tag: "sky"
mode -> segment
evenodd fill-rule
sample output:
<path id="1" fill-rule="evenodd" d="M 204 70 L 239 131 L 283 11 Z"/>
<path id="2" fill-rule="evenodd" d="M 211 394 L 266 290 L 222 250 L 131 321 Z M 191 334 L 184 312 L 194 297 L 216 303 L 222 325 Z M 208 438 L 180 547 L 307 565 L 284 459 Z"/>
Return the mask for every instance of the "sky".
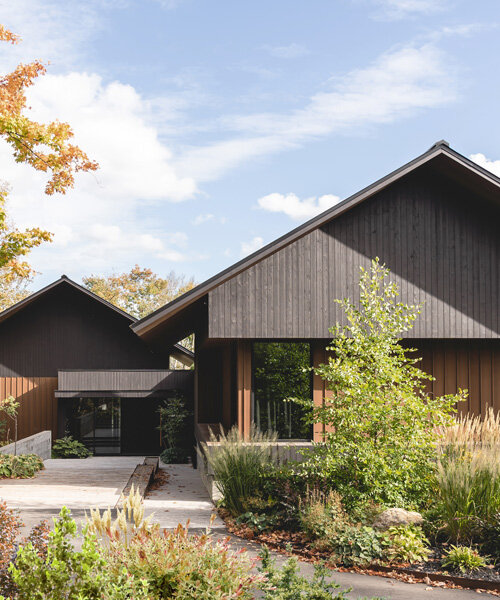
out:
<path id="1" fill-rule="evenodd" d="M 67 120 L 74 130 L 76 143 L 101 165 L 97 172 L 77 174 L 75 188 L 62 196 L 44 196 L 46 176 L 14 161 L 7 145 L 0 140 L 0 178 L 10 185 L 9 213 L 18 227 L 41 226 L 55 233 L 54 242 L 38 248 L 29 257 L 38 274 L 33 285 L 34 290 L 65 274 L 78 281 L 85 275 L 127 271 L 136 263 L 163 276 L 173 270 L 201 282 L 427 150 L 435 142 L 445 138 L 453 148 L 500 175 L 500 3 L 496 0 L 308 0 L 252 0 L 0 0 L 0 22 L 23 38 L 21 45 L 0 47 L 1 73 L 37 58 L 48 64 L 48 72 L 28 93 L 29 115 L 36 120 Z"/>

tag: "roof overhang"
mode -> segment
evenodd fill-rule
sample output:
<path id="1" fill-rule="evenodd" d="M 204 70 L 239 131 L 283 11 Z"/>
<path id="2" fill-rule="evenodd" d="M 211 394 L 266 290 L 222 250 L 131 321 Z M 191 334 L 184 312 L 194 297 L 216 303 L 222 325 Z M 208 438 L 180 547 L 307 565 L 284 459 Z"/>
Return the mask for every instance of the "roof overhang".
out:
<path id="1" fill-rule="evenodd" d="M 187 320 L 185 311 L 195 303 L 200 302 L 211 290 L 262 260 L 349 210 L 387 187 L 418 169 L 426 167 L 452 178 L 461 184 L 483 195 L 492 202 L 500 204 L 500 179 L 492 173 L 450 148 L 447 142 L 442 141 L 433 145 L 428 151 L 353 195 L 242 260 L 224 270 L 142 319 L 134 323 L 130 326 L 139 336 L 149 338 L 157 337 L 158 330 L 165 328 L 165 323 L 173 319 L 183 311 L 183 320 Z"/>

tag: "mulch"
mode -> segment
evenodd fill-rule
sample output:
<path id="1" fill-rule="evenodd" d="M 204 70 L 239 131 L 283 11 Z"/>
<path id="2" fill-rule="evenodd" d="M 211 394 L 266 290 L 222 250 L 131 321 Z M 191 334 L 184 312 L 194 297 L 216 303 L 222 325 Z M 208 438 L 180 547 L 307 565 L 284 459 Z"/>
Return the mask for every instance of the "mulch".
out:
<path id="1" fill-rule="evenodd" d="M 331 561 L 331 555 L 326 552 L 312 548 L 310 541 L 304 533 L 277 530 L 268 532 L 258 532 L 245 525 L 236 524 L 226 511 L 219 509 L 219 514 L 232 534 L 245 539 L 267 545 L 270 549 L 289 556 L 293 555 L 305 562 L 324 562 L 327 567 L 340 572 L 351 572 L 397 579 L 409 583 L 423 583 L 431 587 L 438 587 L 452 589 L 473 589 L 480 593 L 484 592 L 500 597 L 500 566 L 481 569 L 472 573 L 443 573 L 440 567 L 441 550 L 436 549 L 426 563 L 391 566 L 379 565 L 371 565 L 367 567 L 348 567 L 339 566 Z"/>

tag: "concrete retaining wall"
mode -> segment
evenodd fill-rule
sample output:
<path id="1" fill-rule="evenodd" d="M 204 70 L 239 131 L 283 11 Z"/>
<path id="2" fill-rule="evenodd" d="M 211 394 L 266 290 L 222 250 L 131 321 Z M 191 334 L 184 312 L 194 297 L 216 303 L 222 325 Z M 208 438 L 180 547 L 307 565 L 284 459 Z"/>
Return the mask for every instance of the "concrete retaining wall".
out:
<path id="1" fill-rule="evenodd" d="M 0 447 L 0 453 L 7 454 L 36 454 L 44 460 L 51 458 L 52 436 L 52 431 L 44 431 L 17 441 L 17 448 L 15 451 L 15 444 L 13 443 Z"/>

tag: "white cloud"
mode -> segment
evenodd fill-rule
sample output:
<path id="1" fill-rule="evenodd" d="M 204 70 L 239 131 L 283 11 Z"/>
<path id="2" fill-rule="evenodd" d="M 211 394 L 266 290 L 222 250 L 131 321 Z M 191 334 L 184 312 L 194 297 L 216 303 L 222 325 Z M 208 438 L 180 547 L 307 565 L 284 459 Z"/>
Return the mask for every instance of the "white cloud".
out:
<path id="1" fill-rule="evenodd" d="M 272 56 L 279 58 L 289 59 L 298 58 L 309 54 L 309 51 L 303 44 L 292 43 L 284 46 L 263 46 Z"/>
<path id="2" fill-rule="evenodd" d="M 201 214 L 196 216 L 194 220 L 192 222 L 193 225 L 197 226 L 209 221 L 211 221 L 215 218 L 213 214 Z"/>
<path id="3" fill-rule="evenodd" d="M 272 153 L 298 147 L 307 141 L 340 132 L 388 123 L 414 115 L 419 111 L 444 105 L 454 100 L 456 95 L 452 70 L 446 65 L 442 55 L 434 45 L 426 44 L 419 47 L 405 47 L 383 54 L 368 67 L 351 71 L 343 77 L 333 79 L 325 84 L 326 89 L 313 95 L 304 107 L 287 114 L 269 113 L 229 117 L 223 120 L 224 127 L 238 132 L 240 136 L 203 147 L 197 147 L 187 151 L 178 161 L 180 173 L 188 173 L 199 181 L 219 178 L 228 170 L 246 161 Z"/>
<path id="4" fill-rule="evenodd" d="M 183 232 L 173 234 L 161 231 L 159 224 L 149 222 L 143 214 L 147 207 L 167 202 L 174 203 L 191 198 L 196 194 L 196 185 L 192 179 L 179 176 L 174 168 L 171 151 L 160 140 L 151 119 L 148 102 L 131 86 L 116 82 L 105 84 L 97 74 L 73 73 L 65 75 L 48 75 L 40 79 L 30 91 L 28 100 L 32 117 L 44 121 L 56 118 L 71 123 L 75 133 L 75 140 L 91 157 L 100 163 L 100 171 L 78 174 L 75 188 L 64 196 L 56 195 L 47 198 L 43 193 L 46 176 L 14 162 L 10 148 L 4 142 L 0 143 L 0 167 L 3 179 L 11 184 L 10 214 L 19 226 L 43 226 L 56 234 L 54 243 L 34 251 L 32 255 L 34 267 L 44 273 L 53 268 L 68 270 L 78 268 L 85 272 L 138 262 L 143 255 L 146 261 L 156 257 L 168 260 L 180 260 L 181 254 L 174 254 L 186 246 L 187 238 Z M 183 259 L 189 259 L 190 255 L 182 252 Z"/>
<path id="5" fill-rule="evenodd" d="M 249 255 L 263 247 L 264 243 L 263 238 L 259 236 L 255 236 L 248 242 L 241 242 L 241 256 L 245 256 Z"/>
<path id="6" fill-rule="evenodd" d="M 488 159 L 485 155 L 480 153 L 470 155 L 470 159 L 478 164 L 482 167 L 490 171 L 497 176 L 500 177 L 500 160 L 492 160 Z"/>
<path id="7" fill-rule="evenodd" d="M 320 196 L 319 198 L 313 197 L 306 198 L 302 200 L 294 193 L 283 194 L 279 193 L 272 193 L 258 199 L 258 207 L 270 212 L 282 213 L 295 220 L 301 221 L 309 219 L 323 212 L 340 201 L 339 197 L 331 194 Z"/>
<path id="8" fill-rule="evenodd" d="M 394 20 L 416 15 L 426 15 L 441 11 L 445 8 L 446 0 L 375 0 L 375 4 L 382 8 L 384 16 Z"/>

